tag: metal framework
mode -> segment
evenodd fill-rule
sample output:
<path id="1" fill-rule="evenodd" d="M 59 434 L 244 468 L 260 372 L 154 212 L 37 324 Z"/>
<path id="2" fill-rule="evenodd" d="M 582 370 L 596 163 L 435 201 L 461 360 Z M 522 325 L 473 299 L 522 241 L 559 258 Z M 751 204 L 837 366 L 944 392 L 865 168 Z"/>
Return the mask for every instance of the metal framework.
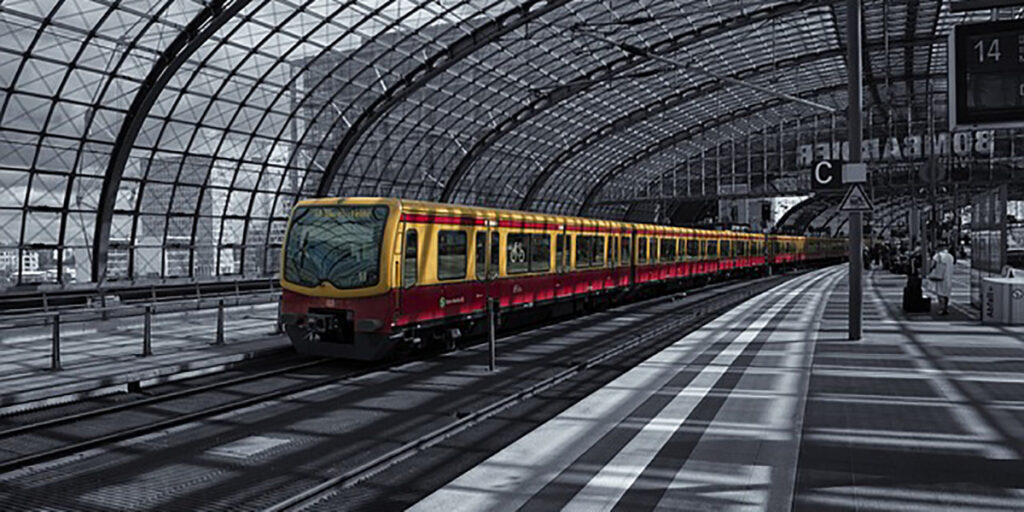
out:
<path id="1" fill-rule="evenodd" d="M 275 274 L 288 211 L 298 199 L 318 195 L 386 195 L 643 220 L 670 219 L 687 198 L 745 197 L 800 189 L 793 161 L 798 144 L 831 140 L 842 130 L 842 116 L 822 116 L 807 105 L 778 98 L 782 95 L 810 99 L 841 112 L 845 109 L 844 2 L 804 0 L 639 2 L 624 0 L 167 0 L 141 2 L 8 0 L 0 4 L 0 290 L 21 286 L 64 288 L 268 278 Z M 876 138 L 942 130 L 946 34 L 953 23 L 991 18 L 992 11 L 951 12 L 948 0 L 864 0 L 867 128 Z M 1010 132 L 998 136 L 1013 149 L 969 169 L 970 174 L 1017 164 L 1024 137 Z M 876 187 L 898 186 L 902 170 L 895 165 Z M 1020 16 L 1017 10 L 1004 9 L 999 16 Z"/>

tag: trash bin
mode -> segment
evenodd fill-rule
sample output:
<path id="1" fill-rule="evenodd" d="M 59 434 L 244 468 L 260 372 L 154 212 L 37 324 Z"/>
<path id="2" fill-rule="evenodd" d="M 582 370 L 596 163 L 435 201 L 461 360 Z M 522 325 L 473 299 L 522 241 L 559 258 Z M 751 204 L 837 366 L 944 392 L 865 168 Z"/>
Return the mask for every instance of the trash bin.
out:
<path id="1" fill-rule="evenodd" d="M 1024 279 L 1018 278 L 983 278 L 981 290 L 982 306 L 982 321 L 985 323 L 1007 325 L 1019 325 L 1024 324 Z"/>

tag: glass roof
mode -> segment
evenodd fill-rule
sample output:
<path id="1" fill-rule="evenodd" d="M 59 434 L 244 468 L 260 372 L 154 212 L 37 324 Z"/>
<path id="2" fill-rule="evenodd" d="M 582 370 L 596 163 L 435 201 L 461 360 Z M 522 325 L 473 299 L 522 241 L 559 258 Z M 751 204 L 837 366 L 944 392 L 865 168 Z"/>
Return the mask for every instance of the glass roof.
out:
<path id="1" fill-rule="evenodd" d="M 741 1 L 575 0 L 7 0 L 0 4 L 0 289 L 16 285 L 87 286 L 95 282 L 262 278 L 274 275 L 287 213 L 297 199 L 320 195 L 381 195 L 622 218 L 628 208 L 599 202 L 629 194 L 726 140 L 743 145 L 749 136 L 823 111 L 720 78 L 732 77 L 815 102 L 840 113 L 845 109 L 845 2 L 814 0 Z M 865 0 L 866 104 L 880 115 L 893 115 L 922 90 L 945 91 L 945 36 L 951 24 L 991 13 L 954 14 L 939 0 Z"/>

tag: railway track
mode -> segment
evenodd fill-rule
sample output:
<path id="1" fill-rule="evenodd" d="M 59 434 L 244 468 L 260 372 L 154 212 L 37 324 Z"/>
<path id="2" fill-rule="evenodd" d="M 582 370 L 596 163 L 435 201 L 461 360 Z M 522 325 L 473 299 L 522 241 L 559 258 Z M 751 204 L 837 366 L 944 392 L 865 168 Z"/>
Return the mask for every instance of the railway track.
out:
<path id="1" fill-rule="evenodd" d="M 526 388 L 507 395 L 470 411 L 466 411 L 447 424 L 423 434 L 373 459 L 330 477 L 316 485 L 264 509 L 264 512 L 277 512 L 307 510 L 330 499 L 341 491 L 355 486 L 452 437 L 457 435 L 502 412 L 573 378 L 590 369 L 628 353 L 644 349 L 653 353 L 672 343 L 687 332 L 700 326 L 718 316 L 722 311 L 778 284 L 779 278 L 765 278 L 753 283 L 724 283 L 699 291 L 708 295 L 678 314 L 664 316 L 663 321 L 626 341 L 601 350 L 578 361 L 570 361 L 566 368 Z M 676 300 L 677 296 L 666 296 L 635 304 L 641 307 L 649 307 L 654 303 Z"/>
<path id="2" fill-rule="evenodd" d="M 342 365 L 347 363 L 321 359 L 306 361 L 168 392 L 116 404 L 48 418 L 0 429 L 0 474 L 82 452 L 217 415 L 344 381 L 395 366 L 414 359 L 407 357 L 325 377 L 305 379 L 293 374 L 314 368 Z M 269 391 L 250 393 L 243 399 L 220 401 L 216 400 L 214 405 L 192 407 L 210 400 L 201 397 L 205 394 L 231 395 L 233 388 L 260 387 L 260 381 L 276 382 Z M 175 410 L 174 414 L 168 417 L 151 421 L 127 421 L 128 427 L 124 427 L 117 415 L 138 416 L 137 412 L 163 405 L 165 410 Z M 672 301 L 684 293 L 656 297 L 624 306 L 626 312 L 643 309 L 656 304 Z M 65 442 L 56 441 L 76 436 L 65 430 L 76 430 L 90 433 L 87 438 Z M 706 291 L 736 286 L 734 282 L 721 282 L 700 289 Z M 515 329 L 503 334 L 514 335 L 529 329 Z M 22 446 L 37 447 L 26 453 Z M 467 341 L 471 343 L 482 341 L 478 337 Z M 176 408 L 175 401 L 183 404 Z"/>
<path id="3" fill-rule="evenodd" d="M 180 425 L 357 377 L 381 369 L 382 365 L 346 368 L 342 366 L 341 373 L 318 377 L 316 373 L 302 373 L 321 366 L 336 373 L 341 362 L 315 359 L 195 386 L 121 403 L 25 423 L 0 430 L 0 474 Z M 89 433 L 83 439 L 75 439 L 75 431 Z M 244 395 L 238 399 L 226 398 L 234 395 Z M 25 452 L 24 446 L 33 447 Z M 265 391 L 259 391 L 263 387 L 270 387 Z"/>
<path id="4" fill-rule="evenodd" d="M 503 393 L 487 394 L 485 399 L 458 405 L 456 410 L 431 412 L 451 419 L 433 423 L 425 422 L 398 442 L 357 455 L 340 453 L 316 452 L 328 465 L 278 490 L 248 502 L 245 508 L 265 507 L 269 510 L 299 510 L 320 504 L 345 490 L 359 491 L 356 485 L 387 469 L 401 466 L 402 462 L 505 411 L 590 370 L 615 366 L 639 353 L 653 352 L 718 315 L 726 309 L 797 274 L 746 281 L 727 281 L 682 293 L 656 297 L 618 307 L 611 311 L 540 327 L 536 332 L 510 333 L 499 342 L 499 353 L 512 352 L 543 342 L 547 338 L 575 332 L 582 325 L 588 334 L 578 336 L 571 350 L 557 351 L 557 356 L 532 362 L 528 386 L 495 386 Z M 0 430 L 0 473 L 8 483 L 55 471 L 77 473 L 81 467 L 83 481 L 90 480 L 87 461 L 98 455 L 107 460 L 121 456 L 106 447 L 134 443 L 148 434 L 172 432 L 171 427 L 188 424 L 201 425 L 203 420 L 277 400 L 286 411 L 293 395 L 319 392 L 342 398 L 353 392 L 361 398 L 334 400 L 331 411 L 345 418 L 347 405 L 405 388 L 410 375 L 419 375 L 425 367 L 399 366 L 418 360 L 439 372 L 456 371 L 475 357 L 472 350 L 441 358 L 412 357 L 371 366 L 320 360 L 304 361 L 98 409 L 36 421 Z M 5 504 L 13 507 L 37 503 L 57 504 L 53 497 L 31 497 L 24 494 Z M 193 509 L 219 509 L 227 502 L 209 501 L 206 495 L 201 502 L 183 501 L 178 505 Z M 612 325 L 627 316 L 653 319 L 615 331 Z M 496 377 L 521 381 L 525 376 L 518 372 L 498 373 Z M 398 417 L 388 422 L 392 427 L 421 420 Z M 391 386 L 376 390 L 374 382 L 396 382 Z M 345 382 L 363 376 L 358 385 L 348 386 Z M 290 413 L 270 412 L 270 416 L 289 417 Z M 281 477 L 263 472 L 259 478 Z"/>

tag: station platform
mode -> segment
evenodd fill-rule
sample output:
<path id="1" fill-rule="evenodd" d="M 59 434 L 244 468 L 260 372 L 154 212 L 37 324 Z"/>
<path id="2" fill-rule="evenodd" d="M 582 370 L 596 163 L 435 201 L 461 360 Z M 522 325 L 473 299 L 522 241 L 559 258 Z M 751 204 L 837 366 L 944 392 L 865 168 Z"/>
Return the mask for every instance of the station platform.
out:
<path id="1" fill-rule="evenodd" d="M 60 370 L 51 369 L 52 326 L 18 329 L 5 329 L 0 339 L 0 415 L 40 406 L 71 401 L 85 397 L 124 391 L 129 383 L 151 383 L 218 370 L 241 361 L 288 350 L 290 345 L 284 335 L 275 334 L 276 303 L 225 307 L 224 345 L 215 345 L 216 310 L 182 311 L 154 315 L 152 320 L 151 355 L 142 358 L 143 320 L 142 316 L 63 325 L 60 334 Z"/>
<path id="2" fill-rule="evenodd" d="M 904 276 L 873 269 L 865 273 L 863 340 L 848 341 L 848 267 L 838 266 L 809 273 L 749 300 L 673 344 L 432 492 L 428 490 L 413 511 L 496 510 L 1022 510 L 1024 499 L 1024 328 L 983 325 L 970 318 L 970 307 L 956 303 L 950 316 L 906 315 L 900 309 Z M 953 302 L 966 300 L 961 277 Z"/>

